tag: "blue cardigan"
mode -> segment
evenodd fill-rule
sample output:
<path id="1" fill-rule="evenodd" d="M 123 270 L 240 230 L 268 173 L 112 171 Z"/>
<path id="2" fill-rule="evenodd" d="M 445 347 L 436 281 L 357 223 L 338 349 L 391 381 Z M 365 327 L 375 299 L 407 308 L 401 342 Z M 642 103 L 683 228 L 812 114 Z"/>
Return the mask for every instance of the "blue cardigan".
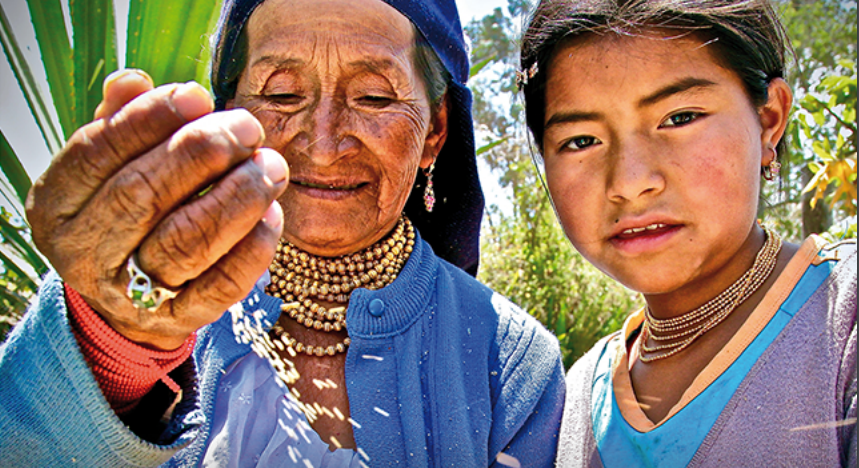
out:
<path id="1" fill-rule="evenodd" d="M 368 454 L 371 466 L 452 466 L 456 467 L 505 466 L 501 463 L 515 457 L 522 466 L 552 466 L 564 398 L 564 372 L 557 340 L 538 321 L 457 268 L 437 258 L 427 244 L 420 240 L 398 279 L 381 291 L 357 290 L 352 294 L 346 317 L 352 342 L 348 352 L 345 371 L 352 418 L 361 424 L 354 428 L 355 443 Z M 46 277 L 37 300 L 0 349 L 0 456 L 3 466 L 158 466 L 186 466 L 198 464 L 205 450 L 221 376 L 228 366 L 252 350 L 235 339 L 229 312 L 221 320 L 200 330 L 189 379 L 183 384 L 183 400 L 178 405 L 160 446 L 140 439 L 121 422 L 105 400 L 85 362 L 69 326 L 61 279 L 53 272 Z M 243 303 L 247 311 L 262 307 L 271 323 L 277 319 L 280 302 L 256 289 Z M 380 356 L 382 360 L 359 359 L 363 355 Z M 382 416 L 374 407 L 383 408 L 390 416 Z"/>

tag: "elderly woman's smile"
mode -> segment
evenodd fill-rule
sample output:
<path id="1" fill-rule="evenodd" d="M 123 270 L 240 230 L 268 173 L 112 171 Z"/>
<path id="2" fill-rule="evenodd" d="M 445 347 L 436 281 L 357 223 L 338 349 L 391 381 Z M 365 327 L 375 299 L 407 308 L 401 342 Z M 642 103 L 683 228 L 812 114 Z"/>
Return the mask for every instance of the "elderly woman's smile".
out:
<path id="1" fill-rule="evenodd" d="M 370 183 L 357 177 L 349 176 L 334 178 L 329 178 L 311 175 L 292 174 L 290 181 L 292 185 L 291 189 L 306 196 L 310 197 L 332 199 L 340 199 L 356 195 L 358 191 L 369 186 Z"/>
<path id="2" fill-rule="evenodd" d="M 247 26 L 247 61 L 230 107 L 247 107 L 260 121 L 266 130 L 266 145 L 280 152 L 290 165 L 290 185 L 280 198 L 286 220 L 283 237 L 298 246 L 319 255 L 332 256 L 358 251 L 381 238 L 393 228 L 403 209 L 420 167 L 429 167 L 444 142 L 446 120 L 432 113 L 427 89 L 415 64 L 415 29 L 406 17 L 380 0 L 268 0 L 255 10 Z"/>
<path id="3" fill-rule="evenodd" d="M 299 180 L 293 179 L 292 182 L 300 187 L 303 187 L 311 189 L 318 189 L 324 192 L 346 192 L 353 191 L 360 187 L 364 186 L 367 184 L 359 183 L 355 184 L 319 183 L 307 182 Z"/>

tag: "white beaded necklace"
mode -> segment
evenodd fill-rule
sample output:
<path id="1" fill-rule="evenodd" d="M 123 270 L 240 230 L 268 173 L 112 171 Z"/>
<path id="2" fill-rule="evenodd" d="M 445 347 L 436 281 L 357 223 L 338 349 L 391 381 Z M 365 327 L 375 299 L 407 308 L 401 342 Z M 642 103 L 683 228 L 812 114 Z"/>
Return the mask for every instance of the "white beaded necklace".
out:
<path id="1" fill-rule="evenodd" d="M 668 319 L 660 319 L 653 316 L 648 306 L 645 310 L 645 318 L 641 333 L 639 349 L 639 359 L 645 363 L 666 358 L 680 352 L 705 333 L 719 324 L 742 303 L 758 290 L 771 274 L 775 267 L 782 244 L 778 234 L 764 226 L 766 241 L 757 255 L 751 268 L 728 288 L 717 296 L 701 306 L 680 316 Z M 646 345 L 648 337 L 660 344 L 650 346 Z"/>

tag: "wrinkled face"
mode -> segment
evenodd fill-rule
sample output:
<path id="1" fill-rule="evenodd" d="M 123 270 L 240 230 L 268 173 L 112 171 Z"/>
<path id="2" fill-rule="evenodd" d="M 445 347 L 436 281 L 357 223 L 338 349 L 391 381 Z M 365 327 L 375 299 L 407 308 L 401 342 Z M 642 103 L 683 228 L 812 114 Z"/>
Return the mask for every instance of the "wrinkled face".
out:
<path id="1" fill-rule="evenodd" d="M 254 11 L 247 25 L 249 50 L 247 65 L 239 80 L 235 98 L 227 105 L 248 108 L 266 128 L 266 145 L 282 153 L 290 168 L 290 184 L 280 199 L 285 219 L 283 237 L 302 248 L 318 255 L 334 256 L 357 251 L 378 240 L 393 228 L 405 205 L 419 168 L 429 166 L 445 141 L 447 122 L 431 115 L 426 89 L 414 64 L 414 29 L 407 18 L 380 0 L 267 0 Z"/>
<path id="2" fill-rule="evenodd" d="M 656 33 L 644 37 L 590 36 L 560 47 L 547 67 L 546 129 L 543 143 L 548 186 L 567 236 L 581 253 L 596 266 L 634 290 L 654 294 L 672 292 L 713 275 L 735 258 L 750 234 L 756 215 L 762 158 L 772 153 L 765 150 L 770 131 L 762 129 L 761 117 L 748 98 L 738 75 L 719 64 L 707 47 L 693 37 L 666 39 Z"/>

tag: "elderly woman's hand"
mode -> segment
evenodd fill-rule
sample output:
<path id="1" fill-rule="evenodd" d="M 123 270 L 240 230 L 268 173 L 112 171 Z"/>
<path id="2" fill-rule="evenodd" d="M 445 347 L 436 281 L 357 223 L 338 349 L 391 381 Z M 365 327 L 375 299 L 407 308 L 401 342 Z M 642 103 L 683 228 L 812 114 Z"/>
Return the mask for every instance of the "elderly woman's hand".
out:
<path id="1" fill-rule="evenodd" d="M 104 86 L 104 99 L 96 112 L 96 120 L 75 132 L 31 190 L 26 207 L 35 243 L 59 273 L 114 329 L 133 341 L 158 349 L 176 349 L 193 331 L 216 320 L 232 304 L 242 299 L 270 263 L 282 230 L 282 213 L 276 199 L 286 187 L 289 171 L 282 157 L 273 150 L 259 148 L 264 139 L 263 129 L 254 117 L 243 109 L 214 113 L 211 97 L 196 83 L 167 85 L 153 89 L 152 81 L 141 72 L 125 71 L 110 76 Z M 166 300 L 154 311 L 136 307 L 125 292 L 130 279 L 126 266 L 135 252 L 138 267 L 158 284 L 179 292 L 172 300 Z"/>

